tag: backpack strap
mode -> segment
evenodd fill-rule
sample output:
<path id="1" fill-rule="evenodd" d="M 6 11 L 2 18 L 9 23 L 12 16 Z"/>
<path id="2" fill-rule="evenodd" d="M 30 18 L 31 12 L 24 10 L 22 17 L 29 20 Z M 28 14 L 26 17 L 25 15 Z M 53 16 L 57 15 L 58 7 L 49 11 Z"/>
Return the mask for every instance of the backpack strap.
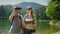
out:
<path id="1" fill-rule="evenodd" d="M 10 25 L 11 28 L 11 25 L 14 23 L 12 23 L 14 19 L 14 15 L 13 18 Z M 20 18 L 22 22 L 22 16 L 19 15 L 19 20 Z M 22 23 L 21 22 L 21 24 L 22 24 Z"/>
<path id="2" fill-rule="evenodd" d="M 19 20 L 20 18 L 22 22 L 22 16 L 19 15 Z"/>
<path id="3" fill-rule="evenodd" d="M 22 15 L 19 15 L 19 19 L 21 20 L 21 24 L 20 22 L 21 26 L 20 26 L 22 29 L 22 19 L 23 21 L 22 17 L 23 19 Z"/>
<path id="4" fill-rule="evenodd" d="M 14 15 L 12 21 L 12 23 L 14 19 Z"/>
<path id="5" fill-rule="evenodd" d="M 14 15 L 10 24 L 10 28 L 11 26 L 13 23 L 12 23 L 14 19 Z"/>
<path id="6" fill-rule="evenodd" d="M 22 19 L 22 16 L 19 15 L 19 19 L 23 20 Z M 12 23 L 14 19 L 14 15 L 12 21 Z"/>

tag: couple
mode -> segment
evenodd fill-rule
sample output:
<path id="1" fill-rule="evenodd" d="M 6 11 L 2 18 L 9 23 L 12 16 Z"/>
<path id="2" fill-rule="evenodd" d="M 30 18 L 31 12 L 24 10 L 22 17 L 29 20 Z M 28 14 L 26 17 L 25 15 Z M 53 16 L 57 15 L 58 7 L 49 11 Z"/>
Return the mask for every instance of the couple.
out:
<path id="1" fill-rule="evenodd" d="M 9 15 L 9 20 L 13 23 L 10 28 L 9 33 L 9 34 L 36 34 L 36 17 L 33 13 L 32 7 L 30 6 L 28 6 L 27 9 L 27 11 L 25 15 L 24 16 L 23 18 L 20 14 L 19 16 L 19 10 L 22 8 L 14 7 L 12 12 L 10 16 Z M 21 32 L 22 32 L 23 33 L 21 33 Z"/>

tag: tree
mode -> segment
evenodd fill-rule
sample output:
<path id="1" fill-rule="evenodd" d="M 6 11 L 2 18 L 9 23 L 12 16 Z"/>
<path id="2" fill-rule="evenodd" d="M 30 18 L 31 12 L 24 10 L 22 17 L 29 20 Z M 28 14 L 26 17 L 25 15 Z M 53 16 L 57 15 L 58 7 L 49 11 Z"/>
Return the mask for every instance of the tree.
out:
<path id="1" fill-rule="evenodd" d="M 51 27 L 53 27 L 53 30 L 58 31 L 60 30 L 60 1 L 58 0 L 51 0 L 49 4 L 48 4 L 46 8 L 46 12 L 47 16 L 51 18 L 53 20 L 50 20 L 49 25 L 50 23 Z"/>
<path id="2" fill-rule="evenodd" d="M 51 1 L 46 8 L 46 12 L 47 16 L 51 18 L 51 19 L 60 20 L 60 1 L 58 0 L 51 0 Z"/>
<path id="3" fill-rule="evenodd" d="M 4 5 L 0 6 L 0 15 L 1 17 L 5 17 L 6 16 L 6 12 L 4 6 L 2 6 Z"/>
<path id="4" fill-rule="evenodd" d="M 44 20 L 48 20 L 49 19 L 46 14 L 45 12 L 46 10 L 46 6 L 41 6 L 40 8 L 36 9 L 35 10 L 38 21 L 40 19 Z"/>

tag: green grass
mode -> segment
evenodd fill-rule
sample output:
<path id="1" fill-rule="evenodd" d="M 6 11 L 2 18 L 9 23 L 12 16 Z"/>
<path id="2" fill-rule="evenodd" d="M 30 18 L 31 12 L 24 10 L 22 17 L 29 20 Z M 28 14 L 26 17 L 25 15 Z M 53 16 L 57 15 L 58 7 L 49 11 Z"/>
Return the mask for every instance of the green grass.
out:
<path id="1" fill-rule="evenodd" d="M 53 34 L 57 33 L 60 34 L 60 30 L 56 31 L 58 29 L 54 29 L 53 27 L 49 25 L 49 20 L 38 20 L 37 25 L 36 34 L 45 34 L 43 33 L 48 34 Z M 4 20 L 0 21 L 0 34 L 8 34 L 8 33 L 10 26 L 10 22 L 7 20 Z"/>
<path id="2" fill-rule="evenodd" d="M 2 21 L 4 20 L 0 21 L 0 34 L 8 34 L 9 29 L 10 25 L 9 21 L 7 20 Z"/>
<path id="3" fill-rule="evenodd" d="M 37 34 L 54 34 L 52 33 L 57 34 L 55 33 L 60 34 L 59 31 L 60 33 L 60 28 L 59 30 L 56 26 L 52 26 L 49 24 L 50 20 L 38 20 L 37 23 Z"/>

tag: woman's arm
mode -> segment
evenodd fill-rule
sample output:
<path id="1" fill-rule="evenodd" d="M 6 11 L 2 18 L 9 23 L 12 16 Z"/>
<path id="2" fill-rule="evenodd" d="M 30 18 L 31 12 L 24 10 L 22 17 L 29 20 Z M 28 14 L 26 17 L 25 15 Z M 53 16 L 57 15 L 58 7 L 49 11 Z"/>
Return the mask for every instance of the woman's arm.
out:
<path id="1" fill-rule="evenodd" d="M 24 29 L 25 25 L 24 18 L 22 21 L 22 29 Z"/>
<path id="2" fill-rule="evenodd" d="M 36 14 L 34 17 L 34 26 L 36 30 L 37 19 L 36 21 Z"/>
<path id="3" fill-rule="evenodd" d="M 25 25 L 24 19 L 21 15 L 22 21 L 21 19 L 22 22 L 21 27 L 22 25 L 22 29 L 24 29 Z"/>
<path id="4" fill-rule="evenodd" d="M 36 19 L 36 14 L 34 17 L 34 22 L 36 25 L 37 20 Z"/>
<path id="5" fill-rule="evenodd" d="M 24 34 L 25 22 L 23 17 L 22 20 L 22 34 Z"/>

